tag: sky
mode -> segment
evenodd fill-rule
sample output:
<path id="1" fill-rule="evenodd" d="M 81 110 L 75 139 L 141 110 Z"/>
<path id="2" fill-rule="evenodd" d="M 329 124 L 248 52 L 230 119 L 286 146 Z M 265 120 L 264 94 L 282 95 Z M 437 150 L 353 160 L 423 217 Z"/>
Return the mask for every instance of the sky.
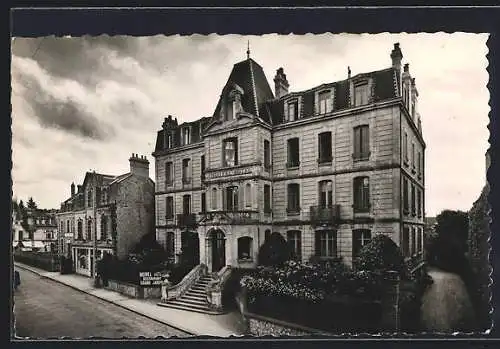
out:
<path id="1" fill-rule="evenodd" d="M 304 90 L 324 83 L 346 79 L 348 65 L 353 75 L 391 67 L 390 53 L 394 43 L 399 42 L 403 55 L 403 63 L 408 63 L 419 92 L 419 106 L 426 149 L 426 216 L 434 216 L 444 209 L 469 210 L 485 184 L 485 153 L 488 147 L 488 111 L 487 34 L 447 33 L 420 34 L 385 34 L 265 35 L 261 36 L 213 35 L 129 37 L 124 36 L 13 38 L 11 70 L 12 97 L 12 177 L 14 198 L 25 200 L 32 196 L 41 208 L 59 208 L 61 202 L 70 197 L 70 183 L 81 184 L 86 171 L 118 175 L 129 171 L 129 158 L 133 152 L 150 159 L 150 178 L 155 179 L 153 152 L 157 133 L 165 117 L 171 114 L 182 122 L 212 115 L 222 89 L 234 64 L 246 58 L 247 42 L 250 43 L 251 57 L 262 66 L 272 89 L 276 69 L 283 67 L 289 82 L 291 92 Z"/>

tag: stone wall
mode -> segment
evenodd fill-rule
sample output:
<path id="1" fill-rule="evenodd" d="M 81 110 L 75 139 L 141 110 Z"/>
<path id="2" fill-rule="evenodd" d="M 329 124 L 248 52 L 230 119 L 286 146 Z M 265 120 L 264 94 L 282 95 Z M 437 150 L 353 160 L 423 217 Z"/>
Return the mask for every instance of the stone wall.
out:
<path id="1" fill-rule="evenodd" d="M 140 299 L 161 299 L 161 287 L 143 287 L 114 280 L 108 280 L 108 286 L 104 288 L 130 297 Z"/>

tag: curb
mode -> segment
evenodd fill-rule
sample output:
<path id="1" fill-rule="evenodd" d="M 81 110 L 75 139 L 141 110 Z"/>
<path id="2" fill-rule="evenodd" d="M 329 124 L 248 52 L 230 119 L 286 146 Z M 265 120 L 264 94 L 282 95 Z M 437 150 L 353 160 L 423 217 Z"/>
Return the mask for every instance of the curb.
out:
<path id="1" fill-rule="evenodd" d="M 123 305 L 110 300 L 106 299 L 94 294 L 87 292 L 76 287 L 72 285 L 69 285 L 58 280 L 49 277 L 42 274 L 38 271 L 33 269 L 28 266 L 25 266 L 15 262 L 14 266 L 19 268 L 36 274 L 43 278 L 53 281 L 71 288 L 87 295 L 89 295 L 109 303 L 132 312 L 136 314 L 140 315 L 149 319 L 171 327 L 179 331 L 184 332 L 189 335 L 196 336 L 201 336 L 193 332 L 172 324 L 145 314 L 133 309 L 131 309 Z"/>

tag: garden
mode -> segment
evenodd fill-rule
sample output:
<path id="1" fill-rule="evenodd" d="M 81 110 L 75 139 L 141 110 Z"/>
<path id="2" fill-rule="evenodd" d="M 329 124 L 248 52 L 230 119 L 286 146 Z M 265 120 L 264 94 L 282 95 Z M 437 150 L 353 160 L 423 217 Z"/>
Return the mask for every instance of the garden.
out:
<path id="1" fill-rule="evenodd" d="M 401 329 L 409 332 L 418 329 L 419 289 L 420 280 L 413 278 L 409 272 L 399 248 L 391 239 L 383 235 L 378 235 L 361 250 L 352 267 L 348 267 L 340 260 L 331 260 L 325 261 L 315 258 L 308 262 L 301 262 L 280 258 L 276 248 L 264 247 L 262 251 L 274 251 L 272 258 L 261 256 L 267 261 L 271 259 L 276 261 L 276 265 L 261 266 L 241 277 L 240 286 L 246 288 L 248 312 L 312 328 L 336 333 L 345 332 L 378 332 L 382 314 L 382 299 L 387 286 L 386 276 L 388 271 L 394 271 L 400 276 L 400 291 Z M 287 256 L 289 252 L 285 250 L 282 255 Z"/>

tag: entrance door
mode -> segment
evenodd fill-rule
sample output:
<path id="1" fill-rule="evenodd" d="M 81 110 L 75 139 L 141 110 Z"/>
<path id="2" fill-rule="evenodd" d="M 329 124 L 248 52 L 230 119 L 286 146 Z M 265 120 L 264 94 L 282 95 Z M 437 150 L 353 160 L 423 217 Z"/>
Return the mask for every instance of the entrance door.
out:
<path id="1" fill-rule="evenodd" d="M 185 264 L 192 268 L 200 263 L 199 254 L 199 238 L 197 232 L 183 231 L 181 237 L 181 263 Z"/>
<path id="2" fill-rule="evenodd" d="M 225 257 L 225 237 L 224 233 L 220 230 L 214 230 L 211 234 L 212 261 L 212 272 L 217 272 L 226 265 Z"/>

